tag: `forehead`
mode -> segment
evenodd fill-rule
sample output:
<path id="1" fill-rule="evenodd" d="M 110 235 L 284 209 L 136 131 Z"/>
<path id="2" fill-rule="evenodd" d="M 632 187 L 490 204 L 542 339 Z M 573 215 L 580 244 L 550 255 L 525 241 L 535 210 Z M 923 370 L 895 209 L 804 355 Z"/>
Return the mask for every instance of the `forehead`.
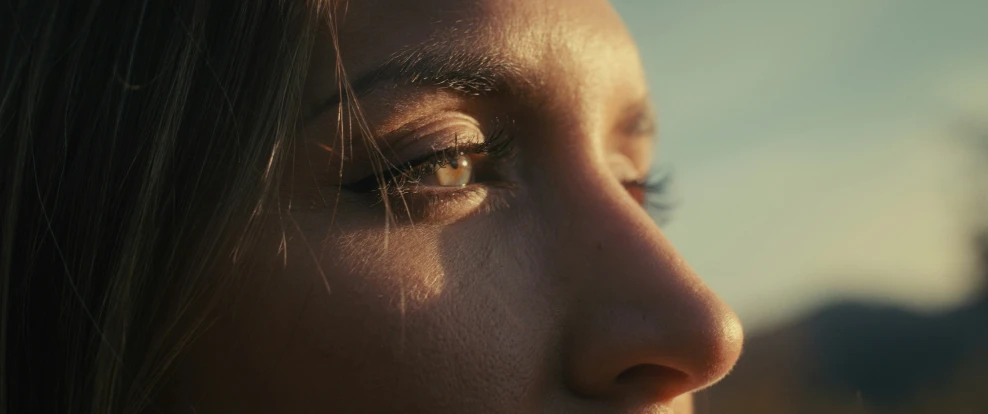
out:
<path id="1" fill-rule="evenodd" d="M 398 53 L 411 48 L 434 47 L 452 48 L 475 54 L 496 54 L 521 69 L 533 84 L 549 88 L 555 80 L 564 79 L 568 85 L 601 83 L 615 87 L 618 79 L 638 81 L 637 87 L 644 87 L 636 48 L 620 19 L 607 0 L 353 0 L 338 5 L 335 17 L 339 33 L 339 48 L 348 75 L 366 72 Z"/>

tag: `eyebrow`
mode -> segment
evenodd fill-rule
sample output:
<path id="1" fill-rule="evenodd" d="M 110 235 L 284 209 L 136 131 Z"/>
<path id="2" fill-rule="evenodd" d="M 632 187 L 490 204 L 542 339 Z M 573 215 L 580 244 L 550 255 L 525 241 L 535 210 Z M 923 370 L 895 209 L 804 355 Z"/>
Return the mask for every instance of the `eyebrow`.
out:
<path id="1" fill-rule="evenodd" d="M 496 53 L 480 53 L 468 51 L 464 48 L 453 48 L 435 43 L 398 52 L 385 62 L 355 78 L 346 90 L 347 95 L 360 99 L 380 89 L 410 85 L 432 87 L 451 90 L 463 95 L 476 97 L 502 94 L 527 83 L 521 75 L 518 66 Z M 344 91 L 338 91 L 331 96 L 319 102 L 313 112 L 312 117 L 316 117 L 326 110 L 340 104 Z"/>

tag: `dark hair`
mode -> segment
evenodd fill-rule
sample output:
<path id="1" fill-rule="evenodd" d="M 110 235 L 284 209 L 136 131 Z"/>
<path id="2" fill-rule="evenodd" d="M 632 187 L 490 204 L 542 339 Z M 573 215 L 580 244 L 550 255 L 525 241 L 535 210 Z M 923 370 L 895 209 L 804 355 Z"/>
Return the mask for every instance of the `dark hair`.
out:
<path id="1" fill-rule="evenodd" d="M 295 144 L 304 78 L 317 29 L 332 15 L 314 0 L 259 0 L 255 1 L 9 0 L 0 5 L 0 247 L 0 413 L 95 412 L 130 412 L 154 409 L 152 391 L 182 347 L 204 325 L 203 310 L 210 307 L 208 294 L 235 280 L 237 252 L 249 248 L 259 227 L 257 218 L 275 204 L 280 166 Z"/>

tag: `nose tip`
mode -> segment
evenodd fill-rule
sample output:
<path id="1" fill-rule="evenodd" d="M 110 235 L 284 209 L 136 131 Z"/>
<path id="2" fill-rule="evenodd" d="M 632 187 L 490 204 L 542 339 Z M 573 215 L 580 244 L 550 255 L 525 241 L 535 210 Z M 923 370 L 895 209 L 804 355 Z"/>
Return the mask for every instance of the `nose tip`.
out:
<path id="1" fill-rule="evenodd" d="M 693 302 L 699 305 L 677 310 L 667 308 L 651 316 L 639 311 L 607 312 L 608 317 L 584 319 L 598 325 L 594 327 L 584 324 L 583 337 L 572 342 L 575 346 L 570 363 L 570 385 L 577 392 L 585 397 L 631 401 L 650 404 L 661 403 L 668 404 L 678 396 L 707 387 L 727 375 L 739 357 L 743 340 L 742 328 L 735 314 L 715 298 Z"/>
<path id="2" fill-rule="evenodd" d="M 619 188 L 600 184 L 600 197 L 584 203 L 555 219 L 565 220 L 565 243 L 561 243 L 550 271 L 557 272 L 565 283 L 563 292 L 568 300 L 563 315 L 562 357 L 564 381 L 575 394 L 621 406 L 670 406 L 677 397 L 712 385 L 728 374 L 740 356 L 743 339 L 741 324 L 734 312 L 703 283 L 640 207 L 617 196 Z"/>

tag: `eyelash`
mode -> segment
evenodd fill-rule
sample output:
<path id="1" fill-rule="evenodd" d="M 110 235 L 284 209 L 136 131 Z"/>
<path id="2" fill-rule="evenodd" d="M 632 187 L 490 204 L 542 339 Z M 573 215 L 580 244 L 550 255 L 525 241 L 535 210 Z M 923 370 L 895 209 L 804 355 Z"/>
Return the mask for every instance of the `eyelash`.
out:
<path id="1" fill-rule="evenodd" d="M 647 178 L 627 183 L 624 185 L 630 190 L 637 190 L 641 192 L 641 204 L 648 212 L 652 213 L 660 224 L 665 224 L 671 219 L 671 215 L 678 205 L 668 199 L 672 178 L 672 174 L 668 172 L 662 172 L 660 173 L 650 174 Z"/>
<path id="2" fill-rule="evenodd" d="M 381 190 L 382 186 L 388 191 L 403 193 L 408 191 L 408 185 L 416 183 L 424 177 L 434 173 L 438 170 L 451 164 L 460 155 L 483 155 L 488 160 L 496 160 L 510 157 L 513 152 L 513 135 L 505 134 L 503 129 L 497 129 L 482 142 L 463 146 L 456 145 L 399 165 L 392 168 L 380 175 L 372 175 L 355 183 L 343 185 L 344 189 L 359 193 L 370 193 Z"/>
<path id="3" fill-rule="evenodd" d="M 364 194 L 385 192 L 398 195 L 411 192 L 409 184 L 414 184 L 423 178 L 452 163 L 460 155 L 483 155 L 486 161 L 494 161 L 512 157 L 514 150 L 514 135 L 508 134 L 502 129 L 497 129 L 482 142 L 463 146 L 456 145 L 393 167 L 380 175 L 375 174 L 354 183 L 341 186 L 346 190 Z M 647 211 L 653 214 L 660 225 L 668 222 L 677 205 L 667 199 L 672 175 L 667 172 L 648 175 L 645 179 L 622 183 L 642 206 Z M 447 192 L 446 196 L 455 198 L 456 187 Z"/>

